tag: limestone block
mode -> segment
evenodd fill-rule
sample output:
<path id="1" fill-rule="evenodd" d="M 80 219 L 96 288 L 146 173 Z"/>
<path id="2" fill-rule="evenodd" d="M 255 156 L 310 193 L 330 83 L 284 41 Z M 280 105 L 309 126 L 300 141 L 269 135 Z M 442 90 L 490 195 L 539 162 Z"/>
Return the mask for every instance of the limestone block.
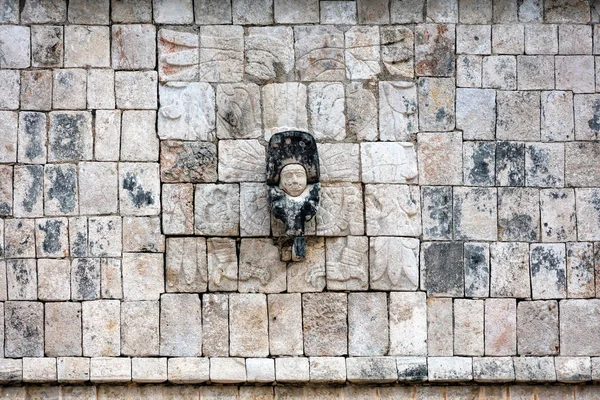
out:
<path id="1" fill-rule="evenodd" d="M 521 142 L 497 142 L 496 149 L 496 185 L 501 186 L 525 186 L 525 144 Z"/>
<path id="2" fill-rule="evenodd" d="M 108 27 L 101 26 L 69 25 L 64 27 L 64 38 L 65 42 L 64 63 L 64 67 L 110 67 L 110 31 Z"/>
<path id="3" fill-rule="evenodd" d="M 423 203 L 421 207 L 422 211 L 423 238 L 427 240 L 435 240 L 452 239 L 452 188 L 448 186 L 444 187 L 428 186 L 423 186 L 421 189 L 421 196 Z"/>
<path id="4" fill-rule="evenodd" d="M 592 93 L 595 91 L 594 78 L 595 74 L 594 69 L 594 56 L 556 56 L 555 62 L 556 68 L 556 89 L 561 90 L 571 90 L 575 93 Z"/>
<path id="5" fill-rule="evenodd" d="M 239 228 L 239 186 L 236 184 L 224 184 L 220 185 L 210 184 L 201 184 L 196 185 L 195 198 L 195 221 L 196 234 L 234 236 L 238 234 Z"/>
<path id="6" fill-rule="evenodd" d="M 457 54 L 481 54 L 483 55 L 491 53 L 491 43 L 492 37 L 490 25 L 460 25 L 456 27 Z"/>
<path id="7" fill-rule="evenodd" d="M 544 4 L 544 11 L 545 17 L 548 22 L 561 23 L 588 23 L 590 20 L 590 10 L 587 3 L 583 1 L 552 0 Z"/>
<path id="8" fill-rule="evenodd" d="M 499 54 L 522 54 L 524 51 L 524 25 L 514 24 L 504 24 L 500 25 L 492 25 L 492 48 L 494 53 Z"/>
<path id="9" fill-rule="evenodd" d="M 531 289 L 529 273 L 529 245 L 526 243 L 508 243 L 490 243 L 490 250 L 491 269 L 490 280 L 490 295 L 493 297 L 506 297 L 529 298 L 531 295 Z"/>
<path id="10" fill-rule="evenodd" d="M 81 357 L 58 357 L 56 362 L 57 366 L 57 374 L 58 382 L 65 383 L 81 383 L 89 381 L 90 371 L 90 359 Z M 62 389 L 64 396 L 65 392 L 64 389 Z"/>
<path id="11" fill-rule="evenodd" d="M 354 236 L 327 239 L 327 287 L 331 290 L 366 290 L 368 286 L 368 241 L 366 237 Z"/>
<path id="12" fill-rule="evenodd" d="M 321 195 L 319 208 L 314 219 L 316 223 L 317 235 L 324 236 L 364 235 L 364 217 L 362 211 L 363 207 L 362 190 L 360 184 L 331 184 L 321 187 Z"/>
<path id="13" fill-rule="evenodd" d="M 165 356 L 183 356 L 185 357 L 200 356 L 202 352 L 202 313 L 200 300 L 197 294 L 163 294 L 161 298 L 160 325 L 160 355 Z M 183 314 L 187 318 L 180 318 Z"/>
<path id="14" fill-rule="evenodd" d="M 81 69 L 54 69 L 53 107 L 56 109 L 86 109 L 87 74 L 85 70 Z"/>
<path id="15" fill-rule="evenodd" d="M 133 215 L 137 216 L 154 215 L 158 215 L 160 211 L 160 191 L 159 168 L 158 163 L 121 163 L 119 166 L 119 188 L 120 210 L 122 215 Z"/>
<path id="16" fill-rule="evenodd" d="M 463 130 L 464 139 L 472 139 L 485 140 L 494 139 L 495 135 L 496 113 L 496 91 L 489 89 L 480 89 L 460 88 L 456 90 L 456 128 Z"/>
<path id="17" fill-rule="evenodd" d="M 113 383 L 120 382 L 129 382 L 131 379 L 131 358 L 105 357 L 99 357 L 97 358 L 92 358 L 90 364 L 90 380 L 94 383 L 100 383 L 109 382 Z"/>
<path id="18" fill-rule="evenodd" d="M 267 200 L 267 186 L 263 183 L 241 183 L 240 190 L 240 232 L 241 236 L 268 236 L 270 233 L 270 211 Z"/>
<path id="19" fill-rule="evenodd" d="M 354 356 L 372 356 L 385 355 L 389 347 L 388 316 L 387 297 L 386 293 L 350 293 L 348 297 L 349 355 Z"/>
<path id="20" fill-rule="evenodd" d="M 413 32 L 410 28 L 403 26 L 380 26 L 381 38 L 381 60 L 386 71 L 393 76 L 412 78 L 414 75 L 414 54 L 413 50 L 414 42 L 414 36 Z M 404 3 L 395 2 L 391 4 L 392 16 L 394 20 L 394 8 L 402 5 Z M 410 18 L 410 13 L 406 12 L 402 17 L 406 18 Z M 412 12 L 419 12 L 414 8 Z M 422 0 L 416 0 L 417 2 Z"/>
<path id="21" fill-rule="evenodd" d="M 551 355 L 558 354 L 559 346 L 558 302 L 554 301 L 526 301 L 518 303 L 517 310 L 517 347 L 519 355 Z"/>
<path id="22" fill-rule="evenodd" d="M 414 186 L 381 184 L 379 185 L 365 185 L 365 192 L 366 214 L 366 224 L 367 234 L 371 236 L 397 235 L 410 236 L 418 236 L 421 231 L 420 217 L 419 194 L 418 188 Z"/>
<path id="23" fill-rule="evenodd" d="M 370 259 L 370 288 L 377 290 L 416 290 L 418 286 L 419 272 L 418 262 L 419 252 L 419 240 L 410 238 L 384 237 L 374 237 L 370 239 L 369 261 Z"/>
<path id="24" fill-rule="evenodd" d="M 191 0 L 175 0 L 174 2 L 165 0 L 153 0 L 154 19 L 156 23 L 169 24 L 188 24 L 193 23 L 194 18 L 193 11 L 193 4 Z"/>
<path id="25" fill-rule="evenodd" d="M 598 333 L 596 328 L 600 317 L 600 300 L 595 299 L 591 300 L 575 299 L 577 300 L 564 300 L 560 302 L 560 354 L 566 356 L 585 356 L 594 355 L 599 352 L 599 348 Z"/>
<path id="26" fill-rule="evenodd" d="M 20 95 L 21 109 L 26 110 L 41 110 L 48 111 L 51 109 L 52 99 L 52 73 L 48 70 L 36 70 L 34 71 L 22 71 L 21 76 L 21 82 Z"/>
<path id="27" fill-rule="evenodd" d="M 209 291 L 236 291 L 238 286 L 238 259 L 235 239 L 221 238 L 209 238 L 207 241 L 208 265 L 209 283 Z"/>
<path id="28" fill-rule="evenodd" d="M 162 184 L 162 220 L 163 232 L 168 235 L 173 234 L 193 234 L 194 226 L 194 217 L 193 204 L 194 188 L 192 184 Z"/>
<path id="29" fill-rule="evenodd" d="M 407 82 L 385 82 L 383 81 L 379 83 L 379 111 L 380 139 L 386 141 L 408 141 L 412 139 L 412 135 L 418 131 L 418 119 L 417 88 L 413 83 Z"/>
<path id="30" fill-rule="evenodd" d="M 19 116 L 16 112 L 10 111 L 0 111 L 0 149 L 3 149 L 0 153 L 0 162 L 4 163 L 17 162 L 18 121 Z"/>
<path id="31" fill-rule="evenodd" d="M 268 299 L 269 333 L 269 346 L 271 355 L 286 355 L 290 356 L 303 354 L 302 323 L 301 296 L 298 292 L 297 294 L 269 294 Z"/>
<path id="32" fill-rule="evenodd" d="M 599 96 L 595 94 L 582 94 L 574 96 L 575 138 L 579 140 L 596 140 L 600 132 L 600 128 L 596 116 L 600 107 L 599 100 Z"/>
<path id="33" fill-rule="evenodd" d="M 429 20 L 437 23 L 442 22 L 448 23 L 449 22 L 458 22 L 458 1 L 452 0 L 446 0 L 428 4 L 427 5 L 426 10 L 427 20 Z"/>
<path id="34" fill-rule="evenodd" d="M 456 299 L 454 303 L 454 354 L 457 355 L 484 356 L 484 300 Z"/>
<path id="35" fill-rule="evenodd" d="M 462 136 L 461 132 L 455 132 L 451 133 L 419 133 L 418 138 L 419 180 L 420 184 L 443 185 L 458 185 L 462 183 Z"/>
<path id="36" fill-rule="evenodd" d="M 311 83 L 308 87 L 308 106 L 310 114 L 310 120 L 315 139 L 320 140 L 343 140 L 346 136 L 345 128 L 346 124 L 344 113 L 344 86 L 340 83 L 323 83 L 317 82 Z"/>
<path id="37" fill-rule="evenodd" d="M 261 1 L 254 2 L 246 0 L 235 0 L 232 4 L 232 10 L 233 24 L 246 25 L 268 25 L 273 24 L 273 15 L 272 2 L 263 0 Z"/>
<path id="38" fill-rule="evenodd" d="M 35 257 L 35 251 L 34 220 L 30 219 L 8 219 L 4 221 L 5 233 L 5 258 L 31 258 Z"/>
<path id="39" fill-rule="evenodd" d="M 476 141 L 474 142 L 463 142 L 463 177 L 465 184 L 476 186 L 491 186 L 495 185 L 496 153 L 496 142 Z"/>
<path id="40" fill-rule="evenodd" d="M 556 379 L 556 375 L 553 357 L 514 357 L 515 377 L 517 382 L 554 382 Z"/>
<path id="41" fill-rule="evenodd" d="M 398 380 L 401 382 L 419 382 L 426 381 L 428 372 L 427 369 L 427 357 L 396 357 L 396 361 L 398 373 Z"/>
<path id="42" fill-rule="evenodd" d="M 499 239 L 503 241 L 539 241 L 540 233 L 539 190 L 531 188 L 499 188 L 498 193 L 498 225 Z"/>
<path id="43" fill-rule="evenodd" d="M 71 217 L 69 220 L 69 232 L 70 254 L 74 257 L 85 257 L 89 255 L 88 232 L 88 221 L 87 217 Z"/>
<path id="44" fill-rule="evenodd" d="M 0 179 L 0 216 L 9 216 L 13 214 L 13 167 L 9 165 L 0 165 L 0 177 L 3 179 Z"/>
<path id="45" fill-rule="evenodd" d="M 117 107 L 121 109 L 157 109 L 157 71 L 117 71 L 115 74 L 115 91 Z"/>
<path id="46" fill-rule="evenodd" d="M 358 141 L 369 140 L 376 140 L 378 136 L 378 130 L 377 126 L 378 116 L 378 109 L 375 94 L 369 89 L 369 85 L 365 85 L 361 82 L 349 82 L 345 88 L 346 96 L 347 135 L 347 137 L 356 137 Z"/>
<path id="47" fill-rule="evenodd" d="M 416 26 L 415 31 L 415 69 L 417 76 L 452 76 L 454 73 L 455 33 L 454 25 L 442 24 L 421 24 Z M 447 20 L 443 21 L 434 19 L 435 22 L 452 22 Z M 428 15 L 430 6 L 428 3 Z M 441 5 L 446 3 L 437 3 Z"/>
<path id="48" fill-rule="evenodd" d="M 430 382 L 441 382 L 464 381 L 468 381 L 473 379 L 472 366 L 472 358 L 468 357 L 428 357 L 428 377 Z"/>
<path id="49" fill-rule="evenodd" d="M 91 160 L 93 147 L 92 142 L 92 115 L 88 112 L 65 111 L 63 112 L 52 112 L 49 114 L 50 120 L 50 126 L 48 136 L 49 147 L 48 152 L 48 161 L 70 161 Z"/>
<path id="50" fill-rule="evenodd" d="M 36 219 L 36 253 L 38 257 L 56 258 L 69 256 L 68 233 L 68 221 L 66 218 L 48 219 Z"/>
<path id="51" fill-rule="evenodd" d="M 456 70 L 457 79 L 456 77 L 457 87 L 469 87 L 478 88 L 482 86 L 482 70 L 483 56 L 469 55 L 457 55 L 456 65 L 457 71 Z"/>
<path id="52" fill-rule="evenodd" d="M 6 264 L 6 268 L 8 289 L 7 293 L 9 300 L 37 300 L 37 282 L 36 259 L 9 259 Z"/>
<path id="53" fill-rule="evenodd" d="M 43 166 L 39 165 L 16 165 L 14 171 L 14 208 L 13 213 L 15 217 L 41 217 L 43 214 Z"/>
<path id="54" fill-rule="evenodd" d="M 294 0 L 290 1 L 286 0 L 274 0 L 274 12 L 275 22 L 279 24 L 315 23 L 319 23 L 319 3 L 315 0 Z"/>
<path id="55" fill-rule="evenodd" d="M 164 236 L 161 233 L 161 225 L 159 217 L 125 217 L 123 220 L 123 251 L 128 252 L 164 252 L 165 242 Z"/>
<path id="56" fill-rule="evenodd" d="M 68 18 L 70 23 L 81 24 L 103 24 L 105 25 L 109 23 L 109 0 L 104 0 L 92 2 L 84 0 L 75 0 L 68 3 Z"/>
<path id="57" fill-rule="evenodd" d="M 278 79 L 286 77 L 293 71 L 294 65 L 293 32 L 291 27 L 279 26 L 273 26 L 269 27 L 252 27 L 248 28 L 245 38 L 245 73 L 252 77 L 263 80 Z"/>
<path id="58" fill-rule="evenodd" d="M 361 143 L 362 182 L 367 183 L 414 183 L 417 179 L 417 158 L 415 149 L 413 143 Z"/>
<path id="59" fill-rule="evenodd" d="M 63 39 L 63 26 L 52 26 L 38 25 L 31 27 L 31 50 L 32 66 L 37 67 L 62 67 L 64 50 Z M 34 3 L 32 0 L 28 4 Z M 21 17 L 24 18 L 24 13 Z"/>
<path id="60" fill-rule="evenodd" d="M 96 110 L 95 129 L 95 156 L 97 161 L 118 161 L 119 159 L 120 150 L 118 144 L 120 143 L 121 123 L 121 110 Z"/>
<path id="61" fill-rule="evenodd" d="M 268 358 L 246 358 L 246 378 L 247 382 L 252 383 L 270 383 L 275 381 L 275 364 L 274 359 Z"/>
<path id="62" fill-rule="evenodd" d="M 259 88 L 256 84 L 250 83 L 240 83 L 238 84 L 221 84 L 217 86 L 217 137 L 225 139 L 252 138 L 258 138 L 261 134 L 261 119 L 260 96 Z"/>
<path id="63" fill-rule="evenodd" d="M 168 358 L 168 378 L 169 382 L 177 384 L 192 384 L 205 382 L 209 380 L 209 358 L 189 357 Z M 194 395 L 198 397 L 198 392 L 196 388 Z"/>
<path id="64" fill-rule="evenodd" d="M 303 310 L 304 352 L 306 356 L 331 356 L 343 354 L 347 354 L 347 297 L 345 293 L 305 293 L 302 300 Z"/>
<path id="65" fill-rule="evenodd" d="M 558 54 L 558 30 L 556 25 L 548 24 L 527 24 L 525 27 L 525 54 Z M 529 21 L 524 21 L 521 19 L 522 22 L 531 22 Z"/>
<path id="66" fill-rule="evenodd" d="M 304 81 L 342 81 L 346 75 L 344 57 L 344 37 L 343 32 L 336 27 L 332 26 L 294 26 L 295 40 L 296 70 L 299 80 Z"/>
<path id="67" fill-rule="evenodd" d="M 100 216 L 98 217 L 92 217 L 88 219 L 88 229 L 89 253 L 91 256 L 120 257 L 122 250 L 122 222 L 120 217 L 116 216 Z"/>
<path id="68" fill-rule="evenodd" d="M 210 381 L 216 383 L 240 383 L 246 381 L 246 377 L 245 360 L 242 358 L 224 358 L 214 357 L 210 359 Z M 207 395 L 206 398 L 210 398 Z"/>
<path id="69" fill-rule="evenodd" d="M 564 244 L 532 244 L 530 257 L 532 288 L 532 299 L 543 299 L 562 298 L 566 297 L 567 291 L 565 249 Z"/>
<path id="70" fill-rule="evenodd" d="M 592 379 L 592 365 L 590 357 L 555 357 L 555 364 L 557 379 L 560 382 L 584 382 Z"/>
<path id="71" fill-rule="evenodd" d="M 202 140 L 210 140 L 214 139 L 215 121 L 215 114 L 214 110 L 215 96 L 213 88 L 207 83 L 202 82 L 186 83 L 173 82 L 159 86 L 160 106 L 158 117 L 158 134 L 161 139 Z"/>
<path id="72" fill-rule="evenodd" d="M 78 197 L 77 170 L 75 164 L 54 164 L 52 165 L 46 165 L 44 171 L 44 207 L 45 215 L 74 215 L 78 213 L 79 207 Z"/>
<path id="73" fill-rule="evenodd" d="M 45 358 L 23 358 L 23 382 L 28 383 L 42 383 L 55 382 L 57 379 L 56 358 Z"/>
<path id="74" fill-rule="evenodd" d="M 221 140 L 219 143 L 219 163 L 218 167 L 219 173 L 219 180 L 225 182 L 257 181 L 261 182 L 265 180 L 266 161 L 265 152 L 265 148 L 256 140 Z"/>
<path id="75" fill-rule="evenodd" d="M 122 303 L 121 310 L 121 352 L 123 355 L 140 357 L 155 356 L 159 354 L 159 301 L 127 301 Z M 190 313 L 186 313 L 186 318 L 190 317 Z"/>
<path id="76" fill-rule="evenodd" d="M 151 0 L 123 0 L 119 1 L 115 0 L 111 2 L 111 20 L 115 23 L 148 23 L 152 21 L 152 4 Z"/>
<path id="77" fill-rule="evenodd" d="M 19 7 L 18 2 L 13 0 L 9 0 L 2 3 L 0 13 L 2 15 L 0 19 L 2 23 L 18 24 L 19 20 Z"/>
<path id="78" fill-rule="evenodd" d="M 308 238 L 307 243 L 307 253 L 305 259 L 299 262 L 295 262 L 287 266 L 287 292 L 320 292 L 325 288 L 326 282 L 325 255 L 325 238 Z"/>
<path id="79" fill-rule="evenodd" d="M 123 297 L 122 292 L 122 283 L 121 262 L 121 258 L 100 258 L 101 276 L 101 297 L 107 299 L 120 299 Z"/>
<path id="80" fill-rule="evenodd" d="M 426 301 L 425 294 L 421 292 L 391 292 L 389 299 L 389 324 L 390 340 L 389 355 L 400 356 L 423 356 L 427 354 L 427 330 Z"/>
<path id="81" fill-rule="evenodd" d="M 519 90 L 546 89 L 554 89 L 554 56 L 518 56 L 517 59 L 518 65 L 517 69 L 518 73 L 518 86 Z"/>
<path id="82" fill-rule="evenodd" d="M 429 296 L 441 296 L 462 297 L 464 294 L 464 272 L 463 245 L 458 242 L 424 242 L 421 246 L 421 289 L 426 290 Z"/>
<path id="83" fill-rule="evenodd" d="M 45 303 L 44 325 L 45 345 L 45 356 L 82 356 L 82 308 L 81 303 L 69 302 L 57 302 L 55 303 Z"/>
<path id="84" fill-rule="evenodd" d="M 167 358 L 132 358 L 132 381 L 143 383 L 156 383 L 165 382 L 167 379 Z"/>
<path id="85" fill-rule="evenodd" d="M 356 2 L 352 1 L 323 1 L 319 3 L 320 5 L 320 20 L 321 24 L 338 24 L 355 25 L 357 22 L 357 17 Z"/>
<path id="86" fill-rule="evenodd" d="M 44 351 L 43 304 L 39 302 L 19 301 L 9 301 L 4 303 L 5 309 L 5 334 L 4 353 L 6 357 L 18 358 L 25 357 L 43 357 Z M 16 367 L 12 365 L 10 367 L 12 371 Z M 16 373 L 10 373 L 11 378 Z M 27 337 L 27 341 L 22 339 Z M 14 380 L 10 378 L 6 380 Z"/>
<path id="87" fill-rule="evenodd" d="M 0 109 L 4 109 L 15 110 L 19 108 L 20 79 L 19 71 L 15 70 L 2 70 L 0 73 L 1 84 L 0 85 Z"/>
<path id="88" fill-rule="evenodd" d="M 421 0 L 413 0 L 406 2 L 392 2 L 390 5 L 390 16 L 392 24 L 397 24 L 414 23 L 423 22 L 425 1 Z"/>
<path id="89" fill-rule="evenodd" d="M 156 111 L 132 111 L 127 110 L 122 113 L 121 152 L 120 161 L 157 161 L 159 152 L 159 141 L 155 131 L 156 121 Z"/>
<path id="90" fill-rule="evenodd" d="M 343 357 L 309 357 L 310 375 L 310 381 L 313 383 L 342 383 L 346 382 L 346 359 Z"/>
<path id="91" fill-rule="evenodd" d="M 465 297 L 489 297 L 489 291 L 490 260 L 489 251 L 489 243 L 464 243 L 464 250 L 465 285 Z"/>
<path id="92" fill-rule="evenodd" d="M 241 81 L 243 77 L 244 57 L 244 49 L 243 28 L 240 26 L 216 26 L 202 26 L 200 32 L 200 45 L 202 49 L 200 53 L 199 68 L 199 76 L 201 81 L 216 82 L 236 82 Z"/>
<path id="93" fill-rule="evenodd" d="M 113 69 L 120 70 L 154 69 L 156 65 L 156 29 L 154 25 L 144 24 L 134 25 L 114 25 L 111 27 L 112 31 L 112 43 L 111 52 Z"/>
<path id="94" fill-rule="evenodd" d="M 47 259 L 39 259 L 37 263 L 37 271 L 38 281 L 37 296 L 39 300 L 48 301 L 52 301 L 69 300 L 71 295 L 70 282 L 70 264 L 69 260 Z"/>
<path id="95" fill-rule="evenodd" d="M 345 46 L 346 74 L 348 79 L 368 79 L 377 75 L 380 71 L 380 39 L 377 27 L 370 27 L 360 26 L 352 28 L 345 33 Z"/>
<path id="96" fill-rule="evenodd" d="M 204 294 L 202 298 L 202 317 L 203 339 L 202 351 L 205 356 L 223 356 L 225 357 L 229 355 L 229 296 L 226 294 Z"/>
<path id="97" fill-rule="evenodd" d="M 515 380 L 515 374 L 513 360 L 511 357 L 475 357 L 473 360 L 473 370 L 474 380 L 477 382 L 493 383 L 502 382 L 510 382 Z"/>
<path id="98" fill-rule="evenodd" d="M 71 300 L 94 300 L 100 298 L 100 286 L 101 282 L 100 277 L 100 260 L 97 258 L 76 258 L 72 260 L 71 269 Z"/>
<path id="99" fill-rule="evenodd" d="M 307 382 L 309 379 L 309 362 L 308 358 L 302 357 L 284 357 L 275 359 L 275 365 L 276 379 L 278 382 L 293 383 Z"/>
<path id="100" fill-rule="evenodd" d="M 37 112 L 20 112 L 19 117 L 18 142 L 19 142 L 18 155 L 18 159 L 20 163 L 42 164 L 46 162 L 47 122 L 46 114 Z"/>
<path id="101" fill-rule="evenodd" d="M 487 3 L 480 3 L 477 1 L 472 0 L 470 1 L 459 2 L 459 14 L 461 23 L 487 23 L 491 22 L 492 18 L 492 5 Z"/>
<path id="102" fill-rule="evenodd" d="M 166 267 L 166 284 L 167 292 L 202 292 L 206 291 L 208 278 L 207 271 L 206 242 L 204 238 L 186 237 L 176 238 L 167 238 Z"/>
<path id="103" fill-rule="evenodd" d="M 4 359 L 4 358 L 0 360 L 0 380 L 3 383 L 17 383 L 22 381 L 23 370 L 22 365 L 22 359 Z"/>
<path id="104" fill-rule="evenodd" d="M 83 355 L 87 357 L 106 356 L 118 356 L 121 354 L 120 347 L 120 301 L 116 300 L 98 300 L 94 301 L 87 301 L 82 303 L 83 350 Z"/>
<path id="105" fill-rule="evenodd" d="M 565 174 L 566 186 L 597 186 L 600 181 L 600 177 L 594 168 L 595 161 L 600 153 L 600 145 L 594 142 L 573 142 L 565 144 Z"/>
<path id="106" fill-rule="evenodd" d="M 11 68 L 22 69 L 30 67 L 30 28 L 25 26 L 19 26 L 5 25 L 0 28 L 0 57 L 2 61 L 0 64 L 0 68 Z"/>
<path id="107" fill-rule="evenodd" d="M 164 291 L 164 285 L 163 254 L 139 253 L 124 253 L 122 262 L 123 264 L 123 294 L 125 300 L 158 300 L 160 296 Z"/>
<path id="108" fill-rule="evenodd" d="M 567 257 L 566 262 L 566 275 L 567 297 L 572 298 L 589 298 L 595 296 L 594 277 L 594 258 L 593 247 L 591 243 L 566 243 L 566 250 Z"/>
<path id="109" fill-rule="evenodd" d="M 396 363 L 396 360 L 392 357 L 350 357 L 346 359 L 347 375 L 347 381 L 355 383 L 382 383 L 395 382 L 398 378 Z"/>
<path id="110" fill-rule="evenodd" d="M 527 145 L 526 151 L 525 168 L 526 186 L 551 187 L 560 187 L 564 186 L 564 145 L 561 143 L 535 143 Z"/>
<path id="111" fill-rule="evenodd" d="M 574 135 L 573 93 L 564 91 L 550 91 L 541 93 L 541 137 L 543 141 L 564 141 L 573 139 Z M 591 133 L 587 128 L 587 121 L 583 121 L 578 119 L 577 124 L 578 129 L 577 133 L 577 137 L 582 139 Z M 579 99 L 585 99 L 586 95 L 576 97 Z M 579 116 L 580 114 L 576 112 L 575 115 Z"/>
<path id="112" fill-rule="evenodd" d="M 267 304 L 266 296 L 263 294 L 231 294 L 229 297 L 230 353 L 231 357 L 265 357 L 269 354 L 268 331 Z"/>
<path id="113" fill-rule="evenodd" d="M 498 92 L 497 97 L 498 111 L 496 135 L 498 139 L 507 140 L 539 140 L 540 124 L 540 99 L 539 92 L 518 91 L 516 92 Z"/>
<path id="114" fill-rule="evenodd" d="M 455 239 L 478 240 L 497 240 L 497 201 L 496 190 L 492 188 L 479 188 L 455 187 L 453 194 L 453 230 Z"/>
<path id="115" fill-rule="evenodd" d="M 307 89 L 305 85 L 297 82 L 288 82 L 286 83 L 265 85 L 262 90 L 263 106 L 263 122 L 265 133 L 265 139 L 269 139 L 275 133 L 286 130 L 299 130 L 304 131 L 308 130 L 307 93 Z"/>
<path id="116" fill-rule="evenodd" d="M 198 79 L 199 47 L 199 35 L 189 32 L 183 32 L 167 29 L 160 29 L 158 32 L 158 69 L 159 79 L 161 82 L 170 81 L 192 81 Z"/>

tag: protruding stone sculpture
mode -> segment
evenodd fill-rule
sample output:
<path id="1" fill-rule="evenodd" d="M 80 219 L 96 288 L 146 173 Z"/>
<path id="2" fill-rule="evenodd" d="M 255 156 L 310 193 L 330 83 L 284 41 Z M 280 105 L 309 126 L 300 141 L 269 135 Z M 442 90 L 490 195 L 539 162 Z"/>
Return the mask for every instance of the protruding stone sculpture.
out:
<path id="1" fill-rule="evenodd" d="M 285 235 L 293 239 L 292 250 L 292 261 L 299 261 L 305 258 L 306 252 L 306 241 L 304 236 L 305 222 L 309 220 L 316 214 L 320 200 L 319 165 L 319 159 L 315 140 L 309 133 L 297 131 L 288 131 L 275 134 L 270 139 L 267 157 L 267 183 L 269 187 L 268 196 L 270 206 L 274 216 L 285 223 Z"/>

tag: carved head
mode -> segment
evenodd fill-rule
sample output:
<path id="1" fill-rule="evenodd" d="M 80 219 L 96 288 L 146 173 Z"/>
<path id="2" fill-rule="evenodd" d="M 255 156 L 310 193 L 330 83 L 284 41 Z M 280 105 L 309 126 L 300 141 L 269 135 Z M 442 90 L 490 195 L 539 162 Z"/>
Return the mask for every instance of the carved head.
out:
<path id="1" fill-rule="evenodd" d="M 297 164 L 289 164 L 281 169 L 280 177 L 279 188 L 286 192 L 289 196 L 295 197 L 300 196 L 304 191 L 307 185 L 307 175 L 304 166 Z"/>

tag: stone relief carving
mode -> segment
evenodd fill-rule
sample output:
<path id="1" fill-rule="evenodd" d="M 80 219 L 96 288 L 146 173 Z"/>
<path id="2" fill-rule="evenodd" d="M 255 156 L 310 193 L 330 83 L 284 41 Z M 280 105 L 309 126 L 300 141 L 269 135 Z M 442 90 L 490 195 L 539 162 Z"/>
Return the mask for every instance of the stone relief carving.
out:
<path id="1" fill-rule="evenodd" d="M 416 87 L 414 83 L 406 82 L 379 82 L 380 112 L 379 120 L 380 124 L 380 140 L 385 141 L 411 141 L 411 134 L 416 133 L 418 129 L 418 115 L 417 92 Z"/>
<path id="2" fill-rule="evenodd" d="M 352 236 L 327 239 L 327 287 L 331 290 L 366 290 L 368 286 L 368 238 L 363 236 L 356 237 Z"/>
<path id="3" fill-rule="evenodd" d="M 166 275 L 167 291 L 172 292 L 206 292 L 207 284 L 206 245 L 204 238 L 186 237 L 188 238 L 171 238 L 167 240 L 166 253 Z"/>
<path id="4" fill-rule="evenodd" d="M 205 235 L 238 236 L 239 228 L 239 188 L 237 184 L 200 184 L 196 186 L 195 199 L 195 222 L 196 234 Z"/>
<path id="5" fill-rule="evenodd" d="M 419 280 L 418 255 L 419 251 L 419 240 L 411 238 L 389 237 L 373 237 L 370 243 L 370 273 L 371 289 L 384 290 L 416 290 L 418 286 Z"/>
<path id="6" fill-rule="evenodd" d="M 222 84 L 217 87 L 217 136 L 221 139 L 258 138 L 261 134 L 261 117 L 260 94 L 259 86 L 253 83 L 237 83 L 235 84 Z"/>
<path id="7" fill-rule="evenodd" d="M 236 249 L 236 243 L 235 239 L 223 238 L 211 238 L 207 240 L 208 258 L 209 291 L 237 291 L 238 263 Z"/>
<path id="8" fill-rule="evenodd" d="M 171 30 L 161 29 L 158 34 L 159 68 L 159 77 L 160 81 L 178 80 L 185 81 L 192 81 L 198 79 L 198 73 L 199 53 L 198 49 L 199 45 L 199 38 L 197 34 L 185 32 L 179 32 Z"/>
<path id="9" fill-rule="evenodd" d="M 317 235 L 326 236 L 361 235 L 364 233 L 364 225 L 362 191 L 360 184 L 337 184 L 339 185 L 324 186 L 322 191 L 320 207 L 316 217 L 317 231 Z"/>

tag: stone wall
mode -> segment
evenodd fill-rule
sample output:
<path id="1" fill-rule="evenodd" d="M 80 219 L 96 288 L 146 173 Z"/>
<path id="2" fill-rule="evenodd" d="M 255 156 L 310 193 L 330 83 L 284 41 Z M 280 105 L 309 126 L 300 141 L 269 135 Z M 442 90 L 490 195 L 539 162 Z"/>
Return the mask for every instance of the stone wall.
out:
<path id="1" fill-rule="evenodd" d="M 209 383 L 579 382 L 600 379 L 600 182 L 600 79 L 596 82 L 595 54 L 600 54 L 600 18 L 595 7 L 582 0 L 428 0 L 368 0 L 346 1 L 290 0 L 4 0 L 0 2 L 0 315 L 0 382 L 133 382 Z M 285 263 L 273 238 L 282 234 L 282 224 L 270 218 L 265 185 L 265 146 L 273 133 L 290 129 L 309 131 L 318 141 L 321 163 L 321 205 L 308 227 L 308 255 L 304 262 Z"/>

